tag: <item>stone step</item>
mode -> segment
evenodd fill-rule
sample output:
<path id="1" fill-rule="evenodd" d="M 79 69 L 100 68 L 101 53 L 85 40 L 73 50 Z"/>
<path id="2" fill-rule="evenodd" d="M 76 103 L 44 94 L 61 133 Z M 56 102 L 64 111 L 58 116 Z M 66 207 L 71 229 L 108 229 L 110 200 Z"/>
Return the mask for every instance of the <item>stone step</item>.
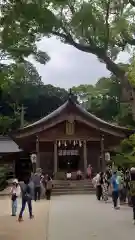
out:
<path id="1" fill-rule="evenodd" d="M 54 189 L 52 190 L 57 192 L 60 191 L 80 191 L 78 190 L 84 191 L 82 190 L 87 191 L 95 191 L 95 189 L 91 188 L 77 188 L 79 189 L 75 188 L 73 189 L 71 188 L 67 189 L 63 189 L 59 188 L 60 189 Z"/>
<path id="2" fill-rule="evenodd" d="M 90 191 L 86 190 L 87 191 L 83 190 L 78 190 L 80 191 L 59 191 L 57 192 L 53 191 L 52 194 L 53 196 L 62 195 L 66 195 L 75 194 L 73 195 L 82 194 L 94 194 L 95 192 L 94 191 Z"/>
<path id="3" fill-rule="evenodd" d="M 84 184 L 86 185 L 82 184 L 78 185 L 80 184 L 76 185 L 71 184 L 67 185 L 61 185 L 63 184 L 59 185 L 58 184 L 53 186 L 55 187 L 53 188 L 72 188 L 85 187 L 92 187 L 93 189 L 93 185 L 86 184 L 88 185 Z"/>
<path id="4" fill-rule="evenodd" d="M 54 184 L 58 184 L 61 183 L 65 184 L 74 183 L 92 183 L 92 181 L 90 180 L 85 179 L 83 180 L 69 180 L 71 181 L 67 180 L 53 180 Z"/>
<path id="5" fill-rule="evenodd" d="M 60 186 L 58 185 L 63 186 L 67 186 L 71 185 L 76 186 L 80 186 L 84 185 L 82 186 L 88 185 L 93 186 L 92 182 L 90 181 L 78 181 L 80 182 L 76 181 L 70 181 L 72 182 L 67 181 L 63 181 L 55 182 L 54 180 L 54 185 L 56 186 Z"/>
<path id="6" fill-rule="evenodd" d="M 67 187 L 63 186 L 55 186 L 52 188 L 57 189 L 62 189 L 60 190 L 69 189 L 93 189 L 93 186 L 65 186 Z"/>

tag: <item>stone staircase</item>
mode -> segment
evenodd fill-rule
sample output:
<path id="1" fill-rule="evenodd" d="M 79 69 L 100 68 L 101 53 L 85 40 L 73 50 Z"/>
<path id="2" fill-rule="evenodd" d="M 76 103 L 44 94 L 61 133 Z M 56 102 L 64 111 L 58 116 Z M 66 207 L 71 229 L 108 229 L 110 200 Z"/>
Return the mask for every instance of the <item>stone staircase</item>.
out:
<path id="1" fill-rule="evenodd" d="M 59 195 L 76 194 L 88 194 L 95 193 L 95 190 L 92 184 L 91 180 L 83 179 L 85 180 L 72 180 L 70 181 L 66 180 L 54 180 L 54 186 L 53 190 L 52 195 Z"/>

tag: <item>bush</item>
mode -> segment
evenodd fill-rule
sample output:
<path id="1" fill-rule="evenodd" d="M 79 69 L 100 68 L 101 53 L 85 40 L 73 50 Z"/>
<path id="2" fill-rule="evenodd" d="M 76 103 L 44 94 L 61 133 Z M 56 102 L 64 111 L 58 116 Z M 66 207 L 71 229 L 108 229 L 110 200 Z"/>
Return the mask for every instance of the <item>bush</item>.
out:
<path id="1" fill-rule="evenodd" d="M 7 185 L 7 172 L 6 168 L 2 167 L 0 167 L 0 191 L 4 190 Z"/>

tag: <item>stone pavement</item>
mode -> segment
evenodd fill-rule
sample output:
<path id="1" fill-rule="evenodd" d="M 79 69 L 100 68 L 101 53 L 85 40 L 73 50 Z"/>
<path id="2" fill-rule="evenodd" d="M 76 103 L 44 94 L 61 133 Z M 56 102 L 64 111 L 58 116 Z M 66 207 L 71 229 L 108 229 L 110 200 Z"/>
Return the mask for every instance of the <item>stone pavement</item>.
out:
<path id="1" fill-rule="evenodd" d="M 46 231 L 48 212 L 49 208 L 49 204 L 46 200 L 42 200 L 39 202 L 33 202 L 33 207 L 35 218 L 36 219 L 30 220 L 29 218 L 27 210 L 24 215 L 24 221 L 20 223 L 18 222 L 16 217 L 12 217 L 10 216 L 11 210 L 11 203 L 9 199 L 10 198 L 1 198 L 0 201 L 0 240 L 46 240 Z M 20 205 L 19 208 L 20 210 Z"/>
<path id="2" fill-rule="evenodd" d="M 34 211 L 35 219 L 29 220 L 27 212 L 25 213 L 24 222 L 20 223 L 17 222 L 17 219 L 10 216 L 10 200 L 7 198 L 0 199 L 0 240 L 70 240 L 94 240 L 112 240 L 116 239 L 129 240 L 133 240 L 135 235 L 135 227 L 132 223 L 132 209 L 127 206 L 122 206 L 120 211 L 113 210 L 111 203 L 98 202 L 93 195 L 69 195 L 63 196 L 53 197 L 50 202 L 43 200 L 39 202 L 34 203 Z"/>
<path id="3" fill-rule="evenodd" d="M 112 240 L 116 239 L 129 240 L 133 240 L 135 236 L 135 227 L 132 223 L 132 209 L 127 206 L 121 207 L 121 210 L 114 210 L 111 203 L 98 202 L 94 195 L 76 195 L 72 196 L 63 196 L 52 199 L 49 218 L 49 225 L 48 240 L 95 240 Z"/>

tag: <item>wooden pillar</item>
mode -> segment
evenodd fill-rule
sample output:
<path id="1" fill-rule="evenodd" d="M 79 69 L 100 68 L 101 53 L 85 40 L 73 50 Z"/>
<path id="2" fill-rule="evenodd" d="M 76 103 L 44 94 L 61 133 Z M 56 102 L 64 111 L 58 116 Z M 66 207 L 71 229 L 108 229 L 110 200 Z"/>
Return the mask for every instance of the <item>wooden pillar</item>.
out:
<path id="1" fill-rule="evenodd" d="M 57 157 L 58 159 L 57 154 L 57 141 L 55 141 L 54 144 L 54 176 L 57 172 Z"/>
<path id="2" fill-rule="evenodd" d="M 101 171 L 104 171 L 105 169 L 105 158 L 104 145 L 104 135 L 101 136 L 101 142 L 100 140 L 101 146 Z"/>
<path id="3" fill-rule="evenodd" d="M 37 157 L 36 164 L 36 169 L 39 168 L 40 168 L 40 156 L 39 143 L 39 139 L 37 135 L 36 140 L 36 153 Z"/>
<path id="4" fill-rule="evenodd" d="M 83 142 L 83 152 L 84 166 L 84 173 L 86 173 L 87 169 L 87 144 L 85 143 L 87 143 L 85 139 Z"/>

